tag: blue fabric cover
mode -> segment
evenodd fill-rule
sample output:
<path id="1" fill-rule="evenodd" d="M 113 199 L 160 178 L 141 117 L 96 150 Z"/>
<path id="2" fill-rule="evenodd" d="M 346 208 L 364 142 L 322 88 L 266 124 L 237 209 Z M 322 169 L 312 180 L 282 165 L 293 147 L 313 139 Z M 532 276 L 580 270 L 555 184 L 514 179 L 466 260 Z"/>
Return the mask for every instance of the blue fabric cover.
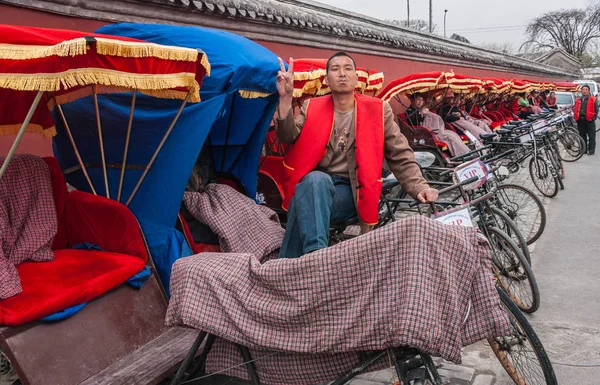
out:
<path id="1" fill-rule="evenodd" d="M 41 319 L 41 321 L 48 322 L 54 322 L 63 320 L 68 318 L 80 311 L 83 307 L 87 305 L 87 302 L 70 307 L 66 309 L 59 312 L 54 313 L 45 317 Z"/>
<path id="2" fill-rule="evenodd" d="M 141 271 L 125 282 L 135 289 L 141 289 L 147 280 L 150 278 L 151 274 L 151 270 L 149 266 L 145 266 Z"/>
<path id="3" fill-rule="evenodd" d="M 225 100 L 225 94 L 202 103 L 190 104 L 185 108 L 129 207 L 140 223 L 163 285 L 168 288 L 171 264 L 182 255 L 171 256 L 172 242 L 184 238 L 175 236 L 174 227 L 185 187 L 200 150 L 214 121 L 219 114 Z M 169 126 L 182 101 L 158 99 L 138 94 L 136 104 L 127 163 L 131 168 L 126 171 L 121 202 L 125 203 Z M 105 189 L 93 102 L 91 96 L 61 106 L 92 181 L 98 194 L 105 195 Z M 106 161 L 109 165 L 122 163 L 132 94 L 99 95 L 99 104 Z M 53 143 L 54 153 L 66 175 L 67 182 L 80 190 L 92 192 L 81 170 L 69 172 L 69 168 L 78 166 L 78 162 L 61 120 L 55 108 L 53 112 L 57 130 Z M 121 168 L 109 168 L 108 175 L 111 199 L 117 197 Z"/>
<path id="4" fill-rule="evenodd" d="M 122 23 L 104 26 L 95 32 L 99 33 L 129 37 L 160 44 L 199 49 L 205 52 L 211 65 L 211 75 L 204 78 L 201 90 L 201 100 L 205 101 L 226 94 L 223 113 L 213 123 L 210 134 L 210 143 L 212 148 L 216 172 L 233 175 L 243 183 L 250 197 L 255 198 L 258 168 L 261 149 L 278 101 L 275 78 L 279 69 L 277 57 L 274 53 L 247 38 L 228 32 L 207 28 L 198 27 L 149 24 Z M 240 97 L 239 90 L 269 94 L 272 96 L 249 99 Z"/>

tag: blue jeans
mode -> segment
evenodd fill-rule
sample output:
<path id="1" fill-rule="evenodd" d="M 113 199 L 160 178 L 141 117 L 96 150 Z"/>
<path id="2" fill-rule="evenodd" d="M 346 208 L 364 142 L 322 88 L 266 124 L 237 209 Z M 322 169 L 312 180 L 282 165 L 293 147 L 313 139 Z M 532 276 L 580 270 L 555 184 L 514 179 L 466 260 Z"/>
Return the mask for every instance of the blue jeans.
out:
<path id="1" fill-rule="evenodd" d="M 278 258 L 297 258 L 312 251 L 328 247 L 330 224 L 341 223 L 357 216 L 356 208 L 354 202 L 351 185 L 349 179 L 314 170 L 308 174 L 297 184 L 295 194 L 290 203 L 286 231 Z"/>

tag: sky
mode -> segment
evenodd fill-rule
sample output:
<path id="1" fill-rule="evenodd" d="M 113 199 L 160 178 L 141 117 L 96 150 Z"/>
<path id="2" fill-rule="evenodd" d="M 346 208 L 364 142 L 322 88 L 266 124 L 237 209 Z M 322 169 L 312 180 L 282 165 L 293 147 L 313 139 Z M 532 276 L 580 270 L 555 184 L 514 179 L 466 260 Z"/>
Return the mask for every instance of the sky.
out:
<path id="1" fill-rule="evenodd" d="M 438 33 L 443 35 L 444 15 L 444 10 L 448 9 L 447 16 L 446 31 L 448 37 L 455 33 L 465 37 L 475 44 L 495 43 L 500 44 L 510 42 L 516 50 L 525 40 L 525 32 L 528 21 L 547 12 L 567 8 L 582 8 L 599 0 L 433 0 L 433 23 L 437 25 Z M 393 19 L 406 20 L 407 14 L 407 0 L 316 0 L 323 3 L 380 19 Z M 429 14 L 429 0 L 410 0 L 410 18 L 428 20 Z"/>

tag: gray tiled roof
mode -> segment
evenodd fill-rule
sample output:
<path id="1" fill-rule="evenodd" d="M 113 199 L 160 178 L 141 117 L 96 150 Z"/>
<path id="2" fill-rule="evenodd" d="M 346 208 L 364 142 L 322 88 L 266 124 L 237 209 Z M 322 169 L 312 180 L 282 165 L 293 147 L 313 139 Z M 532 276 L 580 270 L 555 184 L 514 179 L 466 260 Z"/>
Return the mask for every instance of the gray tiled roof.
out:
<path id="1" fill-rule="evenodd" d="M 565 76 L 564 70 L 519 58 L 487 50 L 464 43 L 398 27 L 383 21 L 307 0 L 137 0 L 188 9 L 192 11 L 269 24 L 273 24 L 310 33 L 333 35 L 353 40 L 377 44 L 377 45 L 456 59 L 463 61 L 484 63 L 516 70 L 531 71 L 552 76 Z"/>

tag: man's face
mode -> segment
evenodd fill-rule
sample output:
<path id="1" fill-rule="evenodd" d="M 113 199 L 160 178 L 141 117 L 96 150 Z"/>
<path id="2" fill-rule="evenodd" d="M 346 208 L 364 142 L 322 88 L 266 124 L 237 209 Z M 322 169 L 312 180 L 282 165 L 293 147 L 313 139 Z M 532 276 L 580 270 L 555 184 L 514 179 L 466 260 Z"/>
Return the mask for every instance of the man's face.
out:
<path id="1" fill-rule="evenodd" d="M 588 87 L 582 87 L 581 90 L 583 96 L 589 96 L 589 94 L 590 92 Z"/>
<path id="2" fill-rule="evenodd" d="M 414 99 L 413 104 L 415 108 L 419 109 L 423 108 L 424 104 L 424 100 L 423 97 L 419 96 Z"/>
<path id="3" fill-rule="evenodd" d="M 358 83 L 358 76 L 351 58 L 344 56 L 340 56 L 333 58 L 330 62 L 327 77 L 327 82 L 331 90 L 332 94 L 341 93 L 339 94 L 348 93 L 353 93 Z"/>
<path id="4" fill-rule="evenodd" d="M 455 100 L 454 96 L 450 96 L 452 97 L 446 97 L 445 99 L 445 103 L 449 105 L 454 105 Z"/>

